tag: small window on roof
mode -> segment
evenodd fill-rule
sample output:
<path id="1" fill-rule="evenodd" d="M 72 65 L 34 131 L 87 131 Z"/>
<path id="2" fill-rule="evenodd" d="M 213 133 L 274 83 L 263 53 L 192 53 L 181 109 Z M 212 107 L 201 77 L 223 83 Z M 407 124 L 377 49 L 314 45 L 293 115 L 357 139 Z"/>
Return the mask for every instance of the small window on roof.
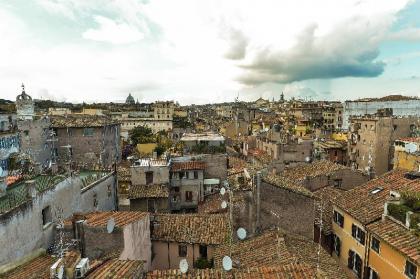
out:
<path id="1" fill-rule="evenodd" d="M 373 189 L 369 192 L 372 194 L 376 194 L 383 190 L 383 188 L 381 187 L 377 187 Z"/>

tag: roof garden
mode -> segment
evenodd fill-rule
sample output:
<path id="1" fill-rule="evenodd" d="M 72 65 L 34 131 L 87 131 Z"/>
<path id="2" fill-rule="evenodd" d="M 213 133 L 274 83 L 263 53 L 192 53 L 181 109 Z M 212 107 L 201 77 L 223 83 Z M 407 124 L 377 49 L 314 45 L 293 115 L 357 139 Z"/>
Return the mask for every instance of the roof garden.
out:
<path id="1" fill-rule="evenodd" d="M 408 191 L 401 194 L 401 199 L 399 203 L 390 203 L 388 206 L 388 214 L 395 219 L 405 224 L 409 224 L 409 228 L 415 230 L 420 235 L 420 192 L 414 192 Z"/>

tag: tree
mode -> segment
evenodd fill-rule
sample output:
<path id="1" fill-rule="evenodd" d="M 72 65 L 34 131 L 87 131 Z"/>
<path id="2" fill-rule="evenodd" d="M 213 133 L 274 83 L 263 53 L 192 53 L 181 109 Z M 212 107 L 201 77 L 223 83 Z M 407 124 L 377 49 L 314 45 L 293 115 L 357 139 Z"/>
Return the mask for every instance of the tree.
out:
<path id="1" fill-rule="evenodd" d="M 149 127 L 143 126 L 137 126 L 130 132 L 130 136 L 131 142 L 135 145 L 145 143 L 151 143 L 155 142 L 155 138 L 152 131 Z"/>

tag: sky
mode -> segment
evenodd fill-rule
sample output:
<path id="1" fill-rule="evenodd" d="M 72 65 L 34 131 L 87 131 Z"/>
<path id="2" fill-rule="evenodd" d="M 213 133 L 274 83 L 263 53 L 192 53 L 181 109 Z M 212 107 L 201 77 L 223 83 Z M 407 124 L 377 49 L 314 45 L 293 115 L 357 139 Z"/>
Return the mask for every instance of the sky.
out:
<path id="1" fill-rule="evenodd" d="M 21 90 L 21 83 L 25 84 L 26 92 L 34 98 L 74 102 L 123 102 L 130 92 L 139 102 L 152 102 L 158 100 L 173 100 L 183 104 L 197 104 L 232 101 L 238 96 L 240 100 L 251 101 L 260 97 L 278 100 L 282 91 L 289 98 L 302 98 L 314 100 L 349 100 L 366 97 L 377 97 L 393 94 L 420 96 L 420 0 L 281 0 L 104 0 L 0 0 L 0 98 L 14 100 Z"/>

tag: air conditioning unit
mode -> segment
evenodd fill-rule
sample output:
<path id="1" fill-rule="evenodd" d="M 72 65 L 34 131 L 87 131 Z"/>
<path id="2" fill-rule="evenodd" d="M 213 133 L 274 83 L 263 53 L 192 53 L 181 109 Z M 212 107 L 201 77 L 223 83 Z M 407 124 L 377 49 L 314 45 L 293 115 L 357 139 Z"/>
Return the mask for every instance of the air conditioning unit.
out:
<path id="1" fill-rule="evenodd" d="M 89 259 L 87 258 L 82 258 L 76 266 L 75 269 L 75 278 L 77 279 L 84 278 L 85 276 L 85 275 L 89 269 Z"/>

